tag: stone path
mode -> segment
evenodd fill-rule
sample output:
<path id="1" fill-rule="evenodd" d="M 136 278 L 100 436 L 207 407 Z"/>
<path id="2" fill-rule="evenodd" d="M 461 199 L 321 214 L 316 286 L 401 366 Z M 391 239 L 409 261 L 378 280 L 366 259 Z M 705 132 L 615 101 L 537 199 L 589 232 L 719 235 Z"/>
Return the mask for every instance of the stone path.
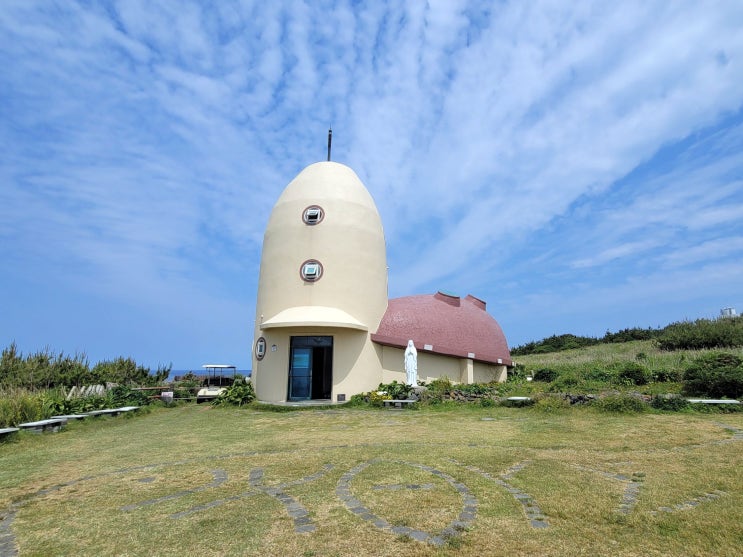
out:
<path id="1" fill-rule="evenodd" d="M 478 502 L 466 486 L 451 476 L 432 467 L 421 464 L 402 461 L 385 461 L 381 459 L 372 459 L 358 465 L 342 476 L 338 482 L 335 493 L 349 510 L 363 520 L 368 521 L 381 530 L 402 536 L 407 536 L 414 540 L 429 543 L 435 546 L 442 546 L 448 539 L 456 536 L 470 527 L 476 518 Z M 456 520 L 452 522 L 439 533 L 431 533 L 406 526 L 394 526 L 384 519 L 371 512 L 362 502 L 353 496 L 351 483 L 356 476 L 370 466 L 382 462 L 394 462 L 423 470 L 446 481 L 463 497 L 463 508 Z M 411 489 L 421 489 L 420 485 L 413 483 Z"/>
<path id="2" fill-rule="evenodd" d="M 580 470 L 598 474 L 612 480 L 621 482 L 625 485 L 621 503 L 617 511 L 619 514 L 630 514 L 634 509 L 638 500 L 640 489 L 645 473 L 635 473 L 631 476 L 598 470 L 583 466 L 577 465 L 573 465 L 573 467 Z"/>
<path id="3" fill-rule="evenodd" d="M 453 460 L 451 461 L 494 482 L 507 490 L 522 506 L 530 525 L 534 528 L 549 528 L 549 523 L 546 517 L 535 501 L 533 497 L 518 488 L 511 485 L 508 481 L 517 473 L 525 468 L 531 461 L 524 461 L 511 467 L 502 474 L 495 476 L 474 466 L 467 466 Z"/>
<path id="4" fill-rule="evenodd" d="M 713 501 L 723 496 L 728 495 L 725 491 L 715 490 L 711 492 L 703 494 L 703 495 L 681 503 L 675 505 L 671 507 L 658 507 L 657 510 L 649 511 L 649 514 L 656 515 L 660 513 L 660 512 L 671 513 L 682 511 L 690 510 L 698 506 L 703 503 Z"/>

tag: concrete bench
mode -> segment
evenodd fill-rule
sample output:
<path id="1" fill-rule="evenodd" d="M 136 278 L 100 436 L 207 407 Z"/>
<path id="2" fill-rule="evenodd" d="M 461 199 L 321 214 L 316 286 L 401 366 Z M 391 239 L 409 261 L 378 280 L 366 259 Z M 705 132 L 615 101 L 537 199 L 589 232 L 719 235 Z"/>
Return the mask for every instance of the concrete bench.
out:
<path id="1" fill-rule="evenodd" d="M 69 421 L 72 420 L 80 420 L 89 417 L 89 415 L 87 414 L 76 414 L 72 415 L 65 415 L 51 416 L 50 420 L 51 419 L 65 419 Z"/>
<path id="2" fill-rule="evenodd" d="M 122 413 L 131 412 L 140 408 L 137 406 L 129 406 L 113 409 L 107 409 L 91 411 L 87 413 L 90 416 L 96 417 L 104 415 L 113 416 L 117 416 Z"/>
<path id="3" fill-rule="evenodd" d="M 417 400 L 409 399 L 398 400 L 390 399 L 385 399 L 382 401 L 384 407 L 402 408 L 411 404 L 419 402 Z"/>
<path id="4" fill-rule="evenodd" d="M 738 405 L 742 403 L 737 400 L 733 399 L 727 400 L 729 399 L 693 399 L 689 398 L 687 401 L 693 404 L 725 404 Z"/>
<path id="5" fill-rule="evenodd" d="M 40 433 L 48 431 L 57 432 L 67 423 L 67 420 L 62 418 L 57 418 L 55 419 L 49 419 L 19 424 L 17 428 L 34 433 Z"/>
<path id="6" fill-rule="evenodd" d="M 0 428 L 0 439 L 11 436 L 20 430 L 19 429 L 19 428 L 10 427 L 8 428 Z"/>

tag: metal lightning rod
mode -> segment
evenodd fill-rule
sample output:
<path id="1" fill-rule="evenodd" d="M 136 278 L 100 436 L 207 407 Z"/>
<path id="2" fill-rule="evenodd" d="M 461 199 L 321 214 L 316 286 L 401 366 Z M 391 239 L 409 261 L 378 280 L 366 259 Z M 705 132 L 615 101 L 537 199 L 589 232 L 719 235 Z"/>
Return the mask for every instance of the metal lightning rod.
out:
<path id="1" fill-rule="evenodd" d="M 330 161 L 331 159 L 331 153 L 332 133 L 332 128 L 329 128 L 328 133 L 328 149 L 327 160 Z"/>

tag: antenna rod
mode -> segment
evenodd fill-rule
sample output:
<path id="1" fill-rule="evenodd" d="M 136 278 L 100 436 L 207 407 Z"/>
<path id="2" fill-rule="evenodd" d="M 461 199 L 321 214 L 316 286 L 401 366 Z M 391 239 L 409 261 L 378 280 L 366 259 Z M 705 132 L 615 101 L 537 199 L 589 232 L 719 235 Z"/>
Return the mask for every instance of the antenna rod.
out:
<path id="1" fill-rule="evenodd" d="M 331 159 L 331 153 L 332 133 L 332 128 L 329 128 L 328 133 L 328 151 L 327 160 L 330 161 Z"/>

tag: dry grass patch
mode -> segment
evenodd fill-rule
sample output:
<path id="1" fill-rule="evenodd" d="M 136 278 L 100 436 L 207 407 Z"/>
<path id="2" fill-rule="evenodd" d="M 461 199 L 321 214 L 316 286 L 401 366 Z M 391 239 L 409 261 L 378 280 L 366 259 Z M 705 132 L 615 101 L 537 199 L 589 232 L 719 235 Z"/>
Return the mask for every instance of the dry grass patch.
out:
<path id="1" fill-rule="evenodd" d="M 19 442 L 0 445 L 0 510 L 0 516 L 12 515 L 11 531 L 21 555 L 176 555 L 463 555 L 734 555 L 741 542 L 743 484 L 738 465 L 743 455 L 743 441 L 728 442 L 734 434 L 719 423 L 743 430 L 743 415 L 666 415 L 614 416 L 581 409 L 550 415 L 527 409 L 472 408 L 401 411 L 342 409 L 278 413 L 230 408 L 181 407 L 139 417 L 80 424 L 58 435 L 22 435 Z M 476 516 L 450 536 L 437 537 L 460 518 L 467 495 L 477 500 Z M 529 519 L 523 496 L 542 511 L 549 528 L 535 528 Z M 413 534 L 430 533 L 428 541 L 415 541 Z M 374 519 L 382 520 L 391 527 L 379 529 Z M 627 511 L 627 503 L 627 493 L 635 493 Z"/>

